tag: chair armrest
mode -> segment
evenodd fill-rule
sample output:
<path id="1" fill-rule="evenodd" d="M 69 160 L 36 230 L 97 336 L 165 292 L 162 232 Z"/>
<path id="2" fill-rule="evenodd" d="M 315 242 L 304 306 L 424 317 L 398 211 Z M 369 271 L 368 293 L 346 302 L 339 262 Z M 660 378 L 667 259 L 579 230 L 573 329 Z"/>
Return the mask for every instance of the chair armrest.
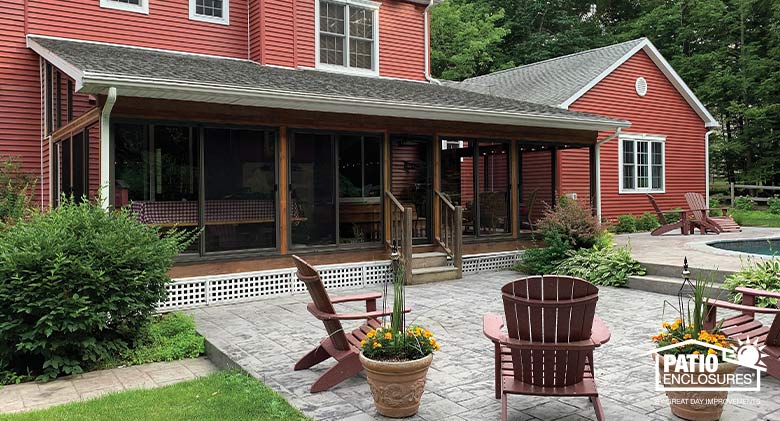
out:
<path id="1" fill-rule="evenodd" d="M 599 346 L 604 344 L 608 342 L 611 338 L 611 333 L 605 323 L 598 316 L 594 315 L 594 318 L 591 333 L 591 340 Z"/>
<path id="2" fill-rule="evenodd" d="M 737 287 L 734 292 L 742 293 L 743 295 L 756 296 L 760 296 L 780 299 L 780 292 L 767 291 L 744 287 Z"/>
<path id="3" fill-rule="evenodd" d="M 493 342 L 515 349 L 546 350 L 567 350 L 578 351 L 596 348 L 610 339 L 610 333 L 602 321 L 594 316 L 594 330 L 592 330 L 592 337 L 586 340 L 564 343 L 547 342 L 549 343 L 527 341 L 511 338 L 500 330 L 504 324 L 502 315 L 487 314 L 483 318 L 483 334 Z"/>
<path id="4" fill-rule="evenodd" d="M 393 314 L 392 310 L 383 311 L 381 310 L 359 313 L 326 313 L 319 310 L 312 303 L 307 306 L 308 311 L 318 319 L 323 321 L 332 320 L 349 320 L 372 319 L 384 316 L 389 316 Z M 412 309 L 408 307 L 402 312 L 409 313 Z"/>
<path id="5" fill-rule="evenodd" d="M 374 300 L 378 299 L 382 297 L 382 293 L 366 293 L 362 294 L 332 298 L 331 301 L 334 304 L 339 303 L 359 301 L 363 301 Z"/>
<path id="6" fill-rule="evenodd" d="M 500 331 L 504 324 L 502 315 L 491 314 L 487 314 L 483 316 L 483 334 L 493 342 L 501 342 L 502 338 L 506 336 Z"/>
<path id="7" fill-rule="evenodd" d="M 723 308 L 745 312 L 755 313 L 770 314 L 780 314 L 780 309 L 757 307 L 734 303 L 726 301 L 709 299 L 706 303 L 706 305 L 719 308 Z"/>

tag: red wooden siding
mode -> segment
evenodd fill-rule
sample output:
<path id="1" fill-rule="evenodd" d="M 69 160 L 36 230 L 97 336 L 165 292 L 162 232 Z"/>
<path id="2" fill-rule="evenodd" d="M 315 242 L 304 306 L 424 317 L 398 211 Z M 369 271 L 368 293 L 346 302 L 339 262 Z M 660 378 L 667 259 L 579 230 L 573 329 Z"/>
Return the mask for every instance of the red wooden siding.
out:
<path id="1" fill-rule="evenodd" d="M 576 193 L 578 202 L 585 204 L 590 204 L 590 157 L 588 148 L 564 150 L 558 152 L 559 166 L 559 178 L 558 182 L 560 195 Z"/>
<path id="2" fill-rule="evenodd" d="M 230 25 L 226 25 L 190 20 L 188 0 L 149 1 L 149 15 L 100 7 L 100 0 L 74 0 L 68 1 L 28 0 L 28 33 L 136 46 L 243 58 L 247 58 L 247 1 L 231 0 L 230 5 Z"/>
<path id="3" fill-rule="evenodd" d="M 379 15 L 379 49 L 380 71 L 381 76 L 418 80 L 425 80 L 425 49 L 424 26 L 424 6 L 393 0 L 385 0 L 380 8 Z"/>
<path id="4" fill-rule="evenodd" d="M 569 109 L 594 113 L 629 120 L 633 125 L 623 133 L 640 133 L 665 135 L 665 193 L 653 193 L 663 210 L 686 206 L 683 194 L 690 191 L 705 193 L 705 132 L 704 123 L 644 51 L 640 51 L 571 105 Z M 618 140 L 614 139 L 601 146 L 602 217 L 614 218 L 622 214 L 631 213 L 636 215 L 652 210 L 645 194 L 619 194 L 619 179 Z M 578 151 L 561 152 L 562 174 L 566 174 L 561 186 L 564 191 L 576 191 L 581 198 L 588 192 L 581 188 L 588 179 L 587 167 L 571 167 L 571 161 L 588 162 L 579 158 Z M 648 81 L 647 95 L 641 98 L 636 94 L 634 86 L 636 79 L 641 76 Z M 599 138 L 604 139 L 612 133 L 599 133 Z"/>
<path id="5" fill-rule="evenodd" d="M 521 175 L 522 191 L 522 203 L 524 207 L 528 205 L 530 201 L 530 197 L 534 191 L 537 191 L 532 217 L 535 220 L 540 218 L 543 214 L 547 206 L 552 204 L 552 172 L 551 151 L 538 151 L 534 152 L 524 151 L 522 154 L 522 171 Z"/>

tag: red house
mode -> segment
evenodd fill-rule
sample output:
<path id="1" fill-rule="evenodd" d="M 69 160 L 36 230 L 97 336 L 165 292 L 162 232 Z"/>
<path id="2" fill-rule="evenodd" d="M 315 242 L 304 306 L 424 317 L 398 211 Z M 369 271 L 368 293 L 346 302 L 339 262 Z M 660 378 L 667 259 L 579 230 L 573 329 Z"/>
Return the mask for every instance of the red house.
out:
<path id="1" fill-rule="evenodd" d="M 643 38 L 569 55 L 465 80 L 460 86 L 469 90 L 577 111 L 593 113 L 631 121 L 631 128 L 599 132 L 599 152 L 601 164 L 598 173 L 601 193 L 597 200 L 596 206 L 601 217 L 613 219 L 622 214 L 638 215 L 653 210 L 644 194 L 652 193 L 663 209 L 687 207 L 683 194 L 690 191 L 708 194 L 708 136 L 718 123 L 648 39 Z M 570 194 L 586 201 L 590 200 L 589 181 L 590 160 L 584 150 L 558 150 L 555 162 L 557 174 L 555 188 L 557 195 Z M 545 183 L 531 188 L 549 188 Z"/>
<path id="2" fill-rule="evenodd" d="M 415 281 L 456 278 L 461 272 L 512 265 L 518 249 L 528 246 L 527 214 L 532 210 L 523 198 L 529 186 L 546 185 L 542 200 L 553 202 L 559 175 L 549 167 L 560 149 L 581 149 L 584 153 L 565 157 L 572 162 L 596 160 L 597 142 L 606 133 L 630 126 L 629 121 L 452 88 L 431 80 L 428 69 L 428 14 L 432 0 L 84 0 L 62 1 L 27 0 L 7 4 L 0 25 L 0 154 L 19 157 L 27 170 L 40 177 L 36 199 L 43 206 L 56 205 L 61 195 L 99 197 L 105 207 L 128 207 L 144 224 L 202 230 L 198 241 L 180 258 L 171 275 L 182 279 L 172 287 L 169 308 L 299 291 L 302 287 L 292 276 L 290 254 L 300 254 L 316 264 L 333 264 L 322 269 L 328 286 L 358 286 L 386 280 L 390 246 L 397 243 Z M 596 191 L 596 185 L 585 183 L 585 194 Z"/>

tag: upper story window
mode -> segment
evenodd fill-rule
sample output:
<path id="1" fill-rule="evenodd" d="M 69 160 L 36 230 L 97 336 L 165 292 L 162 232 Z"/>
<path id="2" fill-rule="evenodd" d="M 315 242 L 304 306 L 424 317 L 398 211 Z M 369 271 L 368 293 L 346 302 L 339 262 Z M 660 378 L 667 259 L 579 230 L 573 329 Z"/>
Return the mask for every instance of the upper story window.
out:
<path id="1" fill-rule="evenodd" d="M 229 25 L 229 0 L 189 0 L 189 11 L 190 19 L 194 20 Z"/>
<path id="2" fill-rule="evenodd" d="M 620 193 L 630 193 L 665 192 L 664 180 L 665 176 L 665 137 L 655 135 L 633 134 L 621 134 L 619 151 L 620 167 Z"/>
<path id="3" fill-rule="evenodd" d="M 377 14 L 379 3 L 365 0 L 320 0 L 318 11 L 318 68 L 345 70 L 361 73 L 378 74 L 378 24 Z"/>
<path id="4" fill-rule="evenodd" d="M 100 7 L 109 8 L 128 11 L 140 13 L 148 14 L 148 0 L 100 0 Z"/>

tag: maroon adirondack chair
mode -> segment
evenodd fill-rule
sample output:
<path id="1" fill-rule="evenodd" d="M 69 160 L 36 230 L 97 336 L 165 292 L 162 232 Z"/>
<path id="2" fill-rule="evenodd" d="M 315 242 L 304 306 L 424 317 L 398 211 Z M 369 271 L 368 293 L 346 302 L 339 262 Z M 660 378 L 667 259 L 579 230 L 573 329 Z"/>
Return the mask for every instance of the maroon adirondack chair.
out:
<path id="1" fill-rule="evenodd" d="M 720 217 L 713 217 L 709 216 L 709 211 L 714 209 L 707 208 L 704 196 L 700 193 L 694 192 L 689 192 L 685 194 L 685 198 L 688 204 L 690 211 L 700 230 L 701 234 L 705 234 L 710 231 L 717 234 L 725 232 L 742 232 L 741 227 L 731 218 L 727 216 L 728 208 L 719 208 L 722 212 L 724 216 Z"/>
<path id="2" fill-rule="evenodd" d="M 717 320 L 716 309 L 721 308 L 739 311 L 740 314 L 724 319 L 722 326 L 723 333 L 732 340 L 745 340 L 749 337 L 752 344 L 757 339 L 759 346 L 766 345 L 761 352 L 765 355 L 761 360 L 767 368 L 767 373 L 776 378 L 780 378 L 780 309 L 755 307 L 755 298 L 760 296 L 780 299 L 780 293 L 741 287 L 737 287 L 735 291 L 742 294 L 742 300 L 741 304 L 711 299 L 707 301 L 707 311 L 704 325 L 704 329 L 712 329 L 716 324 Z M 773 314 L 774 318 L 771 326 L 766 326 L 754 317 L 756 313 L 765 314 Z"/>
<path id="3" fill-rule="evenodd" d="M 545 275 L 525 277 L 507 284 L 502 289 L 502 294 L 506 319 L 507 333 L 503 333 L 501 329 L 504 323 L 500 315 L 485 315 L 483 321 L 483 332 L 495 345 L 495 397 L 502 399 L 502 420 L 507 420 L 507 394 L 514 394 L 548 396 L 588 396 L 594 406 L 598 420 L 605 419 L 593 375 L 593 350 L 610 339 L 610 332 L 604 323 L 594 314 L 598 297 L 598 289 L 584 280 L 567 276 Z"/>
<path id="4" fill-rule="evenodd" d="M 360 342 L 370 330 L 381 327 L 380 317 L 392 315 L 392 310 L 385 311 L 377 310 L 376 300 L 383 296 L 378 293 L 368 293 L 331 299 L 328 294 L 318 273 L 311 265 L 297 256 L 292 256 L 297 268 L 297 276 L 306 286 L 313 302 L 307 305 L 308 311 L 318 319 L 323 321 L 328 336 L 322 340 L 318 346 L 309 352 L 295 364 L 294 369 L 300 370 L 309 368 L 332 357 L 337 361 L 335 365 L 326 371 L 311 387 L 310 392 L 315 393 L 324 391 L 357 374 L 363 369 L 359 359 L 359 352 Z M 352 313 L 346 314 L 336 313 L 333 304 L 351 302 L 364 301 L 366 305 L 366 311 L 362 313 Z M 350 332 L 345 332 L 341 324 L 341 320 L 360 320 L 365 318 L 365 322 L 358 328 Z M 404 312 L 409 312 L 408 307 Z"/>
<path id="5" fill-rule="evenodd" d="M 679 211 L 679 220 L 673 223 L 669 223 L 660 208 L 655 198 L 650 194 L 646 195 L 652 206 L 661 225 L 650 233 L 653 236 L 659 236 L 677 229 L 680 229 L 682 235 L 689 235 L 697 225 L 696 221 L 692 221 L 689 216 L 687 211 Z"/>

